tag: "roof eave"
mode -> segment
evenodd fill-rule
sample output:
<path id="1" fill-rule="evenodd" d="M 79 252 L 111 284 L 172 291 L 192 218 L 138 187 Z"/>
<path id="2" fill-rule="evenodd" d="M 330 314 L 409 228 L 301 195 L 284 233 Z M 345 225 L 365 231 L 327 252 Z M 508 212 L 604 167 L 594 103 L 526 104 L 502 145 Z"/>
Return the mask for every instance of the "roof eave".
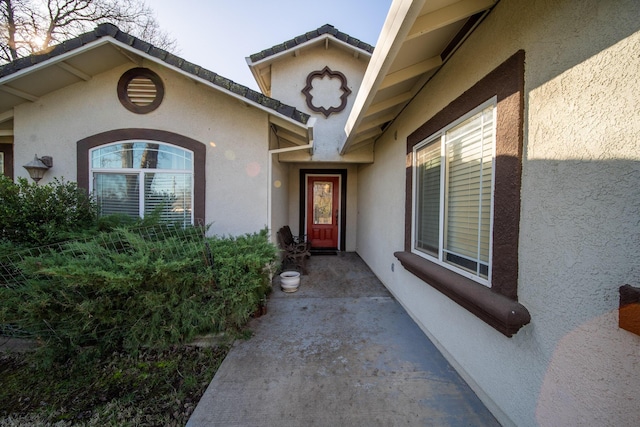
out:
<path id="1" fill-rule="evenodd" d="M 363 114 L 372 102 L 376 91 L 391 66 L 396 55 L 404 42 L 404 39 L 409 32 L 412 24 L 420 12 L 426 0 L 397 0 L 392 3 L 386 19 L 375 50 L 365 74 L 350 114 L 345 125 L 345 130 L 347 137 L 340 151 L 341 155 L 347 154 L 356 136 L 352 131 L 358 127 L 363 119 Z"/>
<path id="2" fill-rule="evenodd" d="M 345 127 L 346 138 L 339 152 L 343 155 L 354 149 L 375 142 L 402 111 L 415 95 L 437 71 L 490 11 L 499 0 L 453 0 L 447 5 L 435 10 L 429 10 L 430 3 L 425 0 L 394 0 L 386 20 L 375 51 L 367 70 Z M 440 46 L 441 55 L 416 59 L 414 63 L 401 69 L 394 62 L 402 51 L 406 59 L 405 42 L 421 37 L 429 42 L 431 33 L 445 29 L 451 32 L 450 28 L 459 28 L 458 32 L 446 46 Z M 375 98 L 380 90 L 386 89 L 388 97 L 389 88 L 406 81 L 415 81 L 412 90 L 392 92 L 393 96 L 383 100 Z M 367 123 L 363 124 L 366 117 Z"/>
<path id="3" fill-rule="evenodd" d="M 91 50 L 108 44 L 112 46 L 126 58 L 124 64 L 127 60 L 139 66 L 146 60 L 171 70 L 177 73 L 265 112 L 271 117 L 277 117 L 283 122 L 302 129 L 307 133 L 310 116 L 290 106 L 265 96 L 247 87 L 234 82 L 185 60 L 121 32 L 115 27 L 103 28 L 99 27 L 92 33 L 87 33 L 88 36 L 97 38 L 79 46 L 74 46 L 67 51 L 60 52 L 58 46 L 54 47 L 53 53 L 28 57 L 19 62 L 7 64 L 12 68 L 4 69 L 9 72 L 0 79 L 0 85 L 17 81 L 21 78 L 39 71 L 45 72 L 48 67 L 56 66 L 73 57 L 77 57 Z M 78 43 L 85 41 L 85 34 L 71 41 Z M 111 32 L 105 35 L 105 30 Z M 142 45 L 147 47 L 141 50 Z M 124 41 L 119 39 L 125 37 Z"/>

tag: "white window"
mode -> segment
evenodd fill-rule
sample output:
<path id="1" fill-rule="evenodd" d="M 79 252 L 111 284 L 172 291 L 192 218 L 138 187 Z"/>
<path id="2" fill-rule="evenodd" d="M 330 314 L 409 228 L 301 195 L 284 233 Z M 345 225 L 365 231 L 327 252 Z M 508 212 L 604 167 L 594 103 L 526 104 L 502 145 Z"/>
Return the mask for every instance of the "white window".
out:
<path id="1" fill-rule="evenodd" d="M 168 144 L 146 141 L 125 141 L 98 147 L 90 151 L 91 190 L 96 197 L 101 215 L 122 213 L 135 217 L 143 217 L 159 210 L 161 220 L 180 223 L 184 225 L 193 224 L 193 152 Z"/>
<path id="2" fill-rule="evenodd" d="M 493 191 L 493 166 L 495 154 L 495 122 L 496 100 L 494 98 L 415 146 L 413 150 L 413 189 L 413 252 L 488 286 L 491 278 L 491 251 Z"/>

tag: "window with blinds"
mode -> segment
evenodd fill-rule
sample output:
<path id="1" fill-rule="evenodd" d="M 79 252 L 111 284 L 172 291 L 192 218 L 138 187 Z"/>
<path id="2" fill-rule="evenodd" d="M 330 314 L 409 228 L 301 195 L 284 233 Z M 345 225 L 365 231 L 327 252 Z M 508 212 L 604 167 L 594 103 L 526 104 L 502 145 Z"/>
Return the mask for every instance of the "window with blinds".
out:
<path id="1" fill-rule="evenodd" d="M 487 285 L 490 277 L 492 201 L 495 125 L 495 101 L 490 101 L 470 113 L 459 121 L 447 127 L 414 148 L 414 252 L 434 258 L 438 262 Z"/>
<path id="2" fill-rule="evenodd" d="M 92 178 L 92 191 L 98 203 L 100 215 L 124 214 L 134 217 L 144 217 L 157 212 L 163 221 L 187 225 L 193 223 L 193 152 L 181 148 L 157 142 L 129 141 L 98 147 L 90 152 L 90 162 Z"/>

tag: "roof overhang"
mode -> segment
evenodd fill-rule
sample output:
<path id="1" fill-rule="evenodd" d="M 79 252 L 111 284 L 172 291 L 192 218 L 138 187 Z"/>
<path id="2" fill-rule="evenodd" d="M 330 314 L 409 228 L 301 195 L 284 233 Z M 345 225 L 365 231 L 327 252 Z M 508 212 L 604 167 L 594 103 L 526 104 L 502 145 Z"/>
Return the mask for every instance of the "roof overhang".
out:
<path id="1" fill-rule="evenodd" d="M 259 109 L 268 114 L 270 126 L 283 134 L 278 138 L 285 139 L 292 144 L 299 145 L 309 144 L 312 133 L 312 122 L 305 124 L 275 110 L 237 92 L 216 84 L 206 78 L 184 70 L 180 66 L 172 64 L 109 36 L 104 36 L 92 42 L 24 68 L 0 78 L 0 123 L 13 119 L 13 109 L 20 104 L 37 101 L 45 95 L 83 81 L 89 81 L 97 75 L 114 68 L 128 64 L 139 66 L 148 61 L 169 69 L 210 88 L 234 98 L 242 103 Z M 284 136 L 292 134 L 288 138 Z"/>
<path id="2" fill-rule="evenodd" d="M 359 59 L 369 61 L 372 55 L 366 50 L 348 43 L 335 37 L 332 34 L 326 33 L 288 49 L 283 50 L 256 61 L 253 61 L 251 57 L 246 57 L 247 63 L 262 93 L 271 97 L 271 68 L 273 63 L 302 55 L 306 51 L 316 48 L 320 46 L 327 50 L 331 48 L 336 48 L 342 50 Z"/>
<path id="3" fill-rule="evenodd" d="M 89 81 L 95 76 L 109 69 L 134 61 L 141 62 L 141 58 L 127 49 L 123 49 L 115 43 L 104 38 L 95 41 L 71 51 L 53 57 L 45 61 L 40 62 L 0 78 L 0 118 L 13 117 L 13 108 L 23 103 L 30 102 L 35 102 L 47 94 L 82 81 Z"/>
<path id="4" fill-rule="evenodd" d="M 346 139 L 341 149 L 341 155 L 370 145 L 372 150 L 374 142 L 447 60 L 499 0 L 394 0 L 388 14 L 350 115 L 345 126 Z"/>

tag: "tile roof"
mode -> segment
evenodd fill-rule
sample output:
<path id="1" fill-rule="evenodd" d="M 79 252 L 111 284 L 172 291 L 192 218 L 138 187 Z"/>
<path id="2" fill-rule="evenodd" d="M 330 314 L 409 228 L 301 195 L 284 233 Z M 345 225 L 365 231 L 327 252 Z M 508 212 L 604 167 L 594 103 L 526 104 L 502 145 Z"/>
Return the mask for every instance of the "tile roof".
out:
<path id="1" fill-rule="evenodd" d="M 245 86 L 234 82 L 222 76 L 183 59 L 138 38 L 121 31 L 113 24 L 105 23 L 97 26 L 94 30 L 58 44 L 45 53 L 32 55 L 19 59 L 0 67 L 0 78 L 7 76 L 83 46 L 104 37 L 111 37 L 135 49 L 152 56 L 166 63 L 235 94 L 241 96 L 266 108 L 273 110 L 302 124 L 306 124 L 311 116 L 292 107 Z"/>
<path id="2" fill-rule="evenodd" d="M 299 45 L 319 37 L 325 34 L 331 34 L 337 39 L 357 48 L 373 53 L 374 48 L 373 46 L 352 37 L 345 33 L 341 32 L 329 24 L 326 24 L 315 30 L 306 33 L 262 51 L 249 56 L 252 62 L 256 62 L 286 50 L 292 49 Z"/>

